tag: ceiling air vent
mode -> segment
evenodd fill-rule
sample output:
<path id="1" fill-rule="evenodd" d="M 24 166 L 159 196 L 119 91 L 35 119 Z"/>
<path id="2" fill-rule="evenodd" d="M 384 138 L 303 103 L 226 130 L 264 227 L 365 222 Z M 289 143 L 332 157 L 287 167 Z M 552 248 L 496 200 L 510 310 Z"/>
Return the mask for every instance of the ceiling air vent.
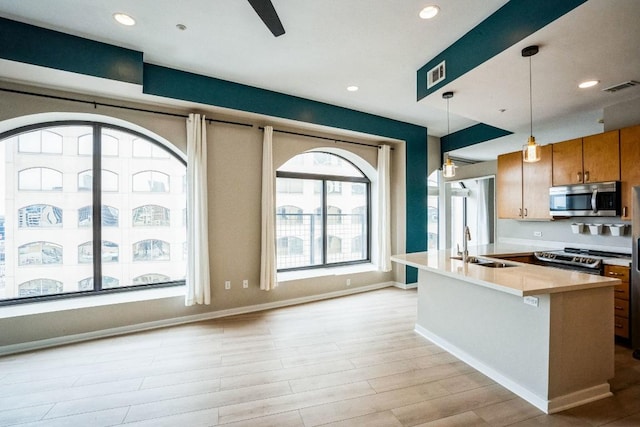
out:
<path id="1" fill-rule="evenodd" d="M 615 92 L 631 87 L 635 86 L 640 85 L 640 82 L 632 80 L 617 84 L 610 87 L 601 90 L 612 93 Z"/>
<path id="2" fill-rule="evenodd" d="M 441 63 L 435 66 L 435 67 L 428 71 L 427 78 L 427 89 L 429 89 L 440 82 L 445 79 L 446 75 L 445 61 L 442 61 Z"/>

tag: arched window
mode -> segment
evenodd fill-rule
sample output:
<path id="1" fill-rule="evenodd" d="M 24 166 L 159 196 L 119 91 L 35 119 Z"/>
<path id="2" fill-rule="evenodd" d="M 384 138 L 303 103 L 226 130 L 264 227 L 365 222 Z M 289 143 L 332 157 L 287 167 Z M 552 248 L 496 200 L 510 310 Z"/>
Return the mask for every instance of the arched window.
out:
<path id="1" fill-rule="evenodd" d="M 170 227 L 170 212 L 168 208 L 156 205 L 146 205 L 133 209 L 133 227 L 147 226 L 162 227 Z"/>
<path id="2" fill-rule="evenodd" d="M 40 242 L 31 242 L 18 247 L 18 265 L 22 266 L 39 265 L 62 264 L 62 255 L 63 253 L 62 246 L 51 242 L 38 241 Z"/>
<path id="3" fill-rule="evenodd" d="M 289 224 L 303 224 L 303 210 L 296 206 L 287 205 L 277 207 L 276 212 L 276 217 L 277 221 L 281 222 L 285 221 Z"/>
<path id="4" fill-rule="evenodd" d="M 106 227 L 119 227 L 119 210 L 112 206 L 107 206 L 103 205 L 101 208 L 102 221 L 102 225 Z M 88 227 L 92 226 L 93 206 L 84 206 L 78 210 L 78 227 Z"/>
<path id="5" fill-rule="evenodd" d="M 102 276 L 102 289 L 116 288 L 119 287 L 119 280 L 113 277 L 107 276 Z M 94 289 L 93 277 L 89 277 L 82 280 L 78 282 L 78 291 L 90 291 Z"/>
<path id="6" fill-rule="evenodd" d="M 19 297 L 30 297 L 46 295 L 52 295 L 61 293 L 63 290 L 63 283 L 52 279 L 40 278 L 42 279 L 35 279 L 22 283 L 18 285 L 18 293 Z"/>
<path id="7" fill-rule="evenodd" d="M 133 192 L 151 192 L 160 193 L 169 192 L 169 175 L 159 171 L 143 171 L 133 175 Z"/>
<path id="8" fill-rule="evenodd" d="M 21 153 L 58 154 L 62 154 L 63 141 L 61 135 L 55 132 L 48 130 L 39 130 L 35 131 L 29 132 L 20 135 L 18 138 L 18 152 Z"/>
<path id="9" fill-rule="evenodd" d="M 170 192 L 170 183 L 180 183 L 186 173 L 185 157 L 165 140 L 150 138 L 151 132 L 137 127 L 140 131 L 98 122 L 88 122 L 84 116 L 81 120 L 60 120 L 12 129 L 0 133 L 0 180 L 6 184 L 0 186 L 0 305 L 37 295 L 39 299 L 74 293 L 88 294 L 133 289 L 137 286 L 164 286 L 183 285 L 186 272 L 187 258 L 179 252 L 179 244 L 186 241 L 186 225 L 177 218 L 170 222 L 170 213 L 186 215 L 186 194 L 178 190 Z M 162 280 L 143 283 L 136 279 L 144 271 L 162 275 Z M 140 270 L 147 261 L 162 262 L 161 271 L 152 268 Z M 15 264 L 10 269 L 1 267 L 5 260 Z M 100 236 L 101 244 L 94 247 L 94 236 Z M 177 251 L 174 257 L 169 256 L 172 243 Z M 11 158 L 4 159 L 3 153 L 11 153 Z M 53 284 L 44 280 L 60 281 Z"/>
<path id="10" fill-rule="evenodd" d="M 290 159 L 277 170 L 277 188 L 276 203 L 278 207 L 276 212 L 277 265 L 279 271 L 313 267 L 321 267 L 366 262 L 370 261 L 370 252 L 367 238 L 362 238 L 362 250 L 355 251 L 350 247 L 354 236 L 369 236 L 370 181 L 360 169 L 344 158 L 333 153 L 312 151 L 297 155 Z M 359 208 L 357 221 L 351 220 L 354 207 Z M 291 219 L 295 217 L 302 219 L 294 224 Z M 292 208 L 298 209 L 294 214 Z"/>
<path id="11" fill-rule="evenodd" d="M 101 186 L 102 191 L 114 192 L 118 192 L 118 174 L 108 170 L 102 170 L 101 181 L 102 179 Z M 91 191 L 93 183 L 93 172 L 89 170 L 78 173 L 78 191 Z"/>
<path id="12" fill-rule="evenodd" d="M 62 173 L 59 171 L 51 168 L 41 167 L 36 167 L 32 168 L 24 169 L 18 172 L 18 190 L 25 191 L 62 191 Z"/>
<path id="13" fill-rule="evenodd" d="M 151 273 L 135 277 L 133 280 L 133 285 L 142 285 L 167 282 L 171 280 L 168 276 L 160 274 Z"/>
<path id="14" fill-rule="evenodd" d="M 133 262 L 142 261 L 170 261 L 170 244 L 165 241 L 153 239 L 149 239 L 133 243 Z"/>
<path id="15" fill-rule="evenodd" d="M 18 228 L 44 228 L 49 227 L 58 228 L 62 227 L 63 216 L 62 209 L 55 206 L 44 204 L 35 204 L 24 207 L 18 210 Z"/>
<path id="16" fill-rule="evenodd" d="M 115 263 L 119 261 L 119 247 L 116 243 L 108 241 L 102 241 L 101 259 L 103 263 Z M 78 246 L 78 263 L 82 264 L 86 263 L 90 263 L 94 261 L 93 256 L 93 242 L 89 241 Z"/>

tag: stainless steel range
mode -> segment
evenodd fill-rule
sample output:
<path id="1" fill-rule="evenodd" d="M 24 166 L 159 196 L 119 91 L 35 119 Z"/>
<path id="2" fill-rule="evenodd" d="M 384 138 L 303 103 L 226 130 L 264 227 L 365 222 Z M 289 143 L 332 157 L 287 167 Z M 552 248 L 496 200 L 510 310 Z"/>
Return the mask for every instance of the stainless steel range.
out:
<path id="1" fill-rule="evenodd" d="M 604 265 L 603 260 L 609 258 L 621 258 L 630 259 L 631 255 L 629 254 L 603 251 L 586 249 L 572 248 L 568 247 L 563 250 L 534 252 L 534 256 L 542 265 L 559 268 L 574 270 L 591 274 L 602 275 L 604 270 Z"/>

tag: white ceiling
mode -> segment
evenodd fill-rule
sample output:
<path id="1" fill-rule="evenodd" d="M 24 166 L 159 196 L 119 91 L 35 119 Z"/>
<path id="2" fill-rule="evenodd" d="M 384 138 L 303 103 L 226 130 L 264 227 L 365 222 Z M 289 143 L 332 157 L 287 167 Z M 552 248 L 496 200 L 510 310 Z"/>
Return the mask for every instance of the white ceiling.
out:
<path id="1" fill-rule="evenodd" d="M 451 132 L 482 122 L 511 131 L 516 134 L 453 152 L 460 157 L 488 160 L 500 153 L 518 150 L 529 134 L 528 59 L 521 58 L 520 49 L 531 44 L 540 44 L 540 53 L 532 58 L 533 78 L 534 134 L 542 144 L 602 131 L 603 125 L 599 123 L 604 108 L 640 96 L 640 86 L 613 94 L 602 92 L 602 88 L 628 80 L 640 80 L 640 58 L 637 42 L 640 38 L 640 0 L 591 0 L 421 101 L 416 102 L 416 71 L 467 32 L 505 4 L 506 0 L 324 0 L 320 1 L 272 0 L 287 32 L 282 37 L 274 38 L 245 0 L 139 0 L 135 1 L 39 0 L 0 0 L 0 16 L 144 52 L 145 62 L 161 65 L 342 106 L 428 127 L 430 135 L 441 136 L 447 133 L 446 101 L 441 98 L 442 91 L 453 90 L 456 94 L 450 101 Z M 108 94 L 106 86 L 93 84 L 91 78 L 19 64 L 0 61 L 0 78 L 91 93 Z M 439 3 L 442 12 L 430 22 L 419 19 L 418 13 L 426 4 Z M 152 97 L 146 97 L 135 85 L 120 85 L 121 95 L 140 100 L 157 101 Z M 136 27 L 122 27 L 112 19 L 113 12 L 126 12 L 137 19 Z M 600 86 L 587 90 L 577 90 L 577 83 L 588 78 L 601 80 Z M 361 89 L 354 93 L 345 91 L 348 85 L 357 85 Z M 187 31 L 177 30 L 176 24 L 187 25 Z"/>

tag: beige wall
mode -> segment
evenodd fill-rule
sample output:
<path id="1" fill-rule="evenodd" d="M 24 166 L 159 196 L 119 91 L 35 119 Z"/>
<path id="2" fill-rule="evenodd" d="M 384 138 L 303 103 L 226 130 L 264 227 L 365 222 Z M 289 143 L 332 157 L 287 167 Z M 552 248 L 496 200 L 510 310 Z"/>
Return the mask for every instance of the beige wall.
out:
<path id="1" fill-rule="evenodd" d="M 183 296 L 89 308 L 74 309 L 15 317 L 0 318 L 0 346 L 9 346 L 19 350 L 21 345 L 28 347 L 40 339 L 50 343 L 64 342 L 64 337 L 100 335 L 101 331 L 112 332 L 138 324 L 154 325 L 172 319 L 179 321 L 191 316 L 212 317 L 224 310 L 278 303 L 297 298 L 308 299 L 341 292 L 357 291 L 371 285 L 404 280 L 404 270 L 394 265 L 394 271 L 389 273 L 371 272 L 338 276 L 334 275 L 286 282 L 271 292 L 260 291 L 258 282 L 260 265 L 260 208 L 262 133 L 258 126 L 271 123 L 267 117 L 249 127 L 228 124 L 214 123 L 208 127 L 208 179 L 211 286 L 212 306 L 184 307 Z M 173 143 L 183 153 L 186 145 L 185 119 L 181 118 L 78 103 L 10 93 L 0 92 L 0 132 L 17 123 L 14 118 L 38 113 L 61 112 L 97 114 L 117 118 L 142 127 Z M 377 149 L 279 133 L 274 133 L 274 163 L 276 167 L 297 153 L 314 148 L 334 146 L 353 152 L 375 167 L 377 160 Z M 405 231 L 404 143 L 385 141 L 394 147 L 392 154 L 392 244 L 394 253 L 403 252 Z M 249 123 L 246 118 L 223 117 L 205 108 L 198 112 L 205 113 L 207 117 Z M 373 142 L 323 132 L 316 135 L 369 143 Z M 164 108 L 168 112 L 184 114 L 192 111 Z M 232 281 L 232 290 L 224 290 L 224 280 Z M 249 279 L 249 289 L 242 289 L 242 279 Z M 126 105 L 126 101 L 108 100 L 111 104 Z M 45 93 L 41 88 L 25 88 L 30 91 Z M 142 109 L 159 109 L 153 106 L 142 105 Z M 308 129 L 303 130 L 288 128 L 295 131 L 309 133 Z M 56 94 L 76 98 L 76 94 Z M 351 279 L 350 287 L 346 287 L 346 278 Z"/>

